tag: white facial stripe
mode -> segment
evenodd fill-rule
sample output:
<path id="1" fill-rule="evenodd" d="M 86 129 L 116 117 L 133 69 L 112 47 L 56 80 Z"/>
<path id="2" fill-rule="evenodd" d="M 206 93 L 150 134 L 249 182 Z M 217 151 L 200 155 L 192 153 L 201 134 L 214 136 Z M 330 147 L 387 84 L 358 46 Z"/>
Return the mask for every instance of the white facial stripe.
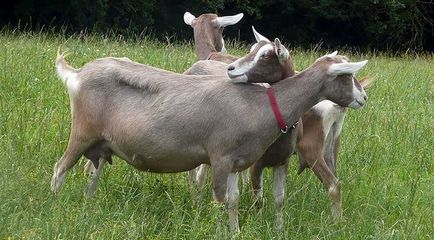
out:
<path id="1" fill-rule="evenodd" d="M 244 64 L 240 66 L 239 63 L 241 59 L 238 60 L 231 64 L 236 67 L 235 68 L 234 70 L 230 71 L 227 72 L 232 81 L 243 82 L 247 82 L 247 77 L 245 74 L 254 66 L 255 66 L 261 56 L 269 51 L 274 51 L 274 47 L 270 44 L 266 44 L 259 49 L 255 56 L 253 60 L 248 62 L 244 62 Z"/>
<path id="2" fill-rule="evenodd" d="M 247 82 L 247 76 L 245 75 L 250 69 L 256 65 L 261 55 L 266 53 L 269 51 L 273 51 L 274 53 L 274 47 L 270 44 L 266 44 L 259 49 L 255 56 L 253 60 L 248 62 L 244 62 L 242 66 L 238 63 L 243 59 L 240 59 L 236 61 L 231 64 L 235 67 L 234 70 L 228 71 L 227 73 L 229 77 L 232 81 L 241 82 Z"/>
<path id="3" fill-rule="evenodd" d="M 272 45 L 271 44 L 267 44 L 263 46 L 258 50 L 258 51 L 254 58 L 253 62 L 255 63 L 253 64 L 256 64 L 260 57 L 264 54 L 265 54 L 270 51 L 274 51 L 274 49 Z"/>

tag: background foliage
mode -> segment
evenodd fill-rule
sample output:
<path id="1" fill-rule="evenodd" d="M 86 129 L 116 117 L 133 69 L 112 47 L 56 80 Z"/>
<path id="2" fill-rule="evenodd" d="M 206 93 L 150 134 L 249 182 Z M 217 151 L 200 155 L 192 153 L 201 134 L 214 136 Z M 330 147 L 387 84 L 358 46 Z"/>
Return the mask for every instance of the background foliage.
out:
<path id="1" fill-rule="evenodd" d="M 431 16 L 434 12 L 433 1 L 399 0 L 356 0 L 352 1 L 340 0 L 259 0 L 255 1 L 243 0 L 202 0 L 198 1 L 188 0 L 126 0 L 122 1 L 108 0 L 23 0 L 6 3 L 5 7 L 0 8 L 0 24 L 15 27 L 19 24 L 36 30 L 42 26 L 67 26 L 68 31 L 95 31 L 105 33 L 108 28 L 120 34 L 128 36 L 144 32 L 153 34 L 157 37 L 164 39 L 191 39 L 191 33 L 188 28 L 183 22 L 182 17 L 185 11 L 189 11 L 197 16 L 206 12 L 212 12 L 220 15 L 233 14 L 241 12 L 245 13 L 245 18 L 234 28 L 228 28 L 227 35 L 232 38 L 238 38 L 242 40 L 250 40 L 252 36 L 250 26 L 255 25 L 259 31 L 268 36 L 282 38 L 294 45 L 307 47 L 313 44 L 321 44 L 333 46 L 346 45 L 364 49 L 395 50 L 405 50 L 409 49 L 434 51 L 433 20 Z"/>

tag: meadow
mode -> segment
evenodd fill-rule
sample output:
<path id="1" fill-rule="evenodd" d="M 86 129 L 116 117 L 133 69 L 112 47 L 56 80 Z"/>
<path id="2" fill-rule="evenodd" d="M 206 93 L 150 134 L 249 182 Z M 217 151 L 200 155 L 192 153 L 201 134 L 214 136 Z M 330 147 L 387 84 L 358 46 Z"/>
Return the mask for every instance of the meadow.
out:
<path id="1" fill-rule="evenodd" d="M 50 190 L 51 169 L 65 150 L 69 135 L 71 118 L 68 94 L 55 73 L 54 62 L 58 47 L 69 51 L 68 62 L 76 68 L 96 58 L 110 56 L 127 57 L 135 61 L 176 72 L 182 72 L 194 63 L 196 58 L 192 43 L 177 43 L 159 42 L 143 36 L 128 40 L 114 36 L 91 35 L 78 37 L 38 32 L 37 33 L 2 30 L 0 34 L 0 239 L 219 239 L 223 230 L 218 223 L 227 216 L 213 203 L 209 180 L 202 199 L 195 205 L 187 183 L 187 174 L 156 174 L 137 171 L 118 158 L 114 158 L 114 164 L 105 168 L 96 197 L 88 199 L 83 195 L 88 178 L 83 174 L 84 158 L 71 170 L 60 193 L 55 197 Z M 249 189 L 242 190 L 239 213 L 241 232 L 235 239 L 434 239 L 434 151 L 433 93 L 434 89 L 434 55 L 407 54 L 393 55 L 375 52 L 361 53 L 344 49 L 339 53 L 349 56 L 353 61 L 368 59 L 369 63 L 357 76 L 372 76 L 376 83 L 368 90 L 369 99 L 367 105 L 359 110 L 349 110 L 344 126 L 337 174 L 342 182 L 344 221 L 335 222 L 330 213 L 330 200 L 321 183 L 310 170 L 296 175 L 297 158 L 293 157 L 288 174 L 286 189 L 284 231 L 274 230 L 274 205 L 271 187 L 272 174 L 268 169 L 264 174 L 265 206 L 260 212 L 254 207 Z M 297 70 L 310 66 L 316 58 L 335 49 L 312 48 L 306 51 L 289 46 Z M 231 42 L 227 52 L 241 56 L 248 52 L 248 45 Z"/>

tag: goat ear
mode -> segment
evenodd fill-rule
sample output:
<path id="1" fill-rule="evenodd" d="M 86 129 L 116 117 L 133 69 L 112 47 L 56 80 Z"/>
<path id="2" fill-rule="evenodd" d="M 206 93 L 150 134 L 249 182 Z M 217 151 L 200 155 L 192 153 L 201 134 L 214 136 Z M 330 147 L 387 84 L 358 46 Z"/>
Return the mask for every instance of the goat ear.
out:
<path id="1" fill-rule="evenodd" d="M 188 25 L 192 26 L 194 23 L 196 19 L 196 17 L 190 13 L 189 12 L 185 12 L 184 16 L 183 19 L 184 17 L 184 22 Z"/>
<path id="2" fill-rule="evenodd" d="M 275 52 L 278 57 L 279 60 L 282 61 L 286 61 L 289 57 L 289 51 L 283 46 L 278 38 L 275 38 L 274 42 L 275 44 Z"/>
<path id="3" fill-rule="evenodd" d="M 337 55 L 338 51 L 335 51 L 329 54 L 326 54 L 322 57 L 333 57 Z"/>
<path id="4" fill-rule="evenodd" d="M 373 78 L 367 77 L 364 78 L 359 81 L 359 84 L 364 88 L 362 89 L 367 89 L 371 87 L 374 81 Z"/>
<path id="5" fill-rule="evenodd" d="M 215 20 L 217 24 L 221 27 L 225 27 L 229 25 L 233 25 L 239 22 L 243 17 L 244 16 L 243 13 L 241 13 L 236 15 L 230 16 L 219 17 Z"/>
<path id="6" fill-rule="evenodd" d="M 352 62 L 342 63 L 335 63 L 329 66 L 328 73 L 329 74 L 335 76 L 346 74 L 353 74 L 365 66 L 368 61 L 369 60 L 365 60 L 365 61 L 350 63 Z"/>
<path id="7" fill-rule="evenodd" d="M 256 41 L 258 42 L 262 41 L 271 42 L 269 39 L 260 34 L 255 30 L 254 26 L 252 26 L 252 30 L 254 34 Z"/>

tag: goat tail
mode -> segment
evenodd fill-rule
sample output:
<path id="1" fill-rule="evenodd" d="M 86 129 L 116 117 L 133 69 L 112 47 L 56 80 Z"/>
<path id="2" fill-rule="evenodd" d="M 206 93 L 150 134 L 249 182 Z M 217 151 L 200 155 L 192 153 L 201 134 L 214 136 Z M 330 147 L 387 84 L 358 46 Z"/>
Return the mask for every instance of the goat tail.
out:
<path id="1" fill-rule="evenodd" d="M 79 82 L 77 77 L 78 71 L 67 63 L 65 59 L 66 55 L 67 55 L 66 52 L 60 53 L 60 46 L 58 49 L 57 55 L 56 62 L 55 64 L 57 73 L 60 78 L 67 88 L 68 92 L 70 93 L 74 93 L 78 91 L 79 87 Z"/>

